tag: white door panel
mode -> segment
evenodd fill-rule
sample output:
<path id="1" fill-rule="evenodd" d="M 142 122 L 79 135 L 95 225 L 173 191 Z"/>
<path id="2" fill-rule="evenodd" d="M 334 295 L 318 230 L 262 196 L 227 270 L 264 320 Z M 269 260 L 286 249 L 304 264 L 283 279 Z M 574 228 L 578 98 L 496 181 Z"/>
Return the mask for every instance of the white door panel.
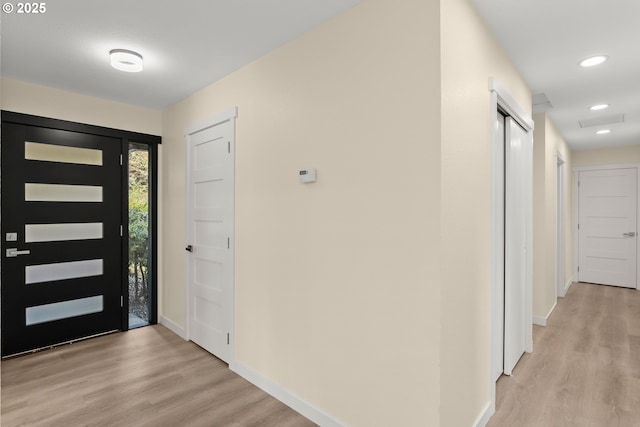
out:
<path id="1" fill-rule="evenodd" d="M 579 281 L 625 287 L 636 288 L 637 248 L 637 171 L 635 168 L 615 169 L 579 172 L 579 198 Z"/>
<path id="2" fill-rule="evenodd" d="M 497 199 L 496 211 L 501 212 L 495 225 L 498 231 L 497 241 L 499 242 L 499 250 L 497 255 L 496 275 L 496 282 L 500 284 L 495 291 L 495 297 L 494 306 L 496 310 L 494 317 L 494 329 L 496 336 L 493 340 L 496 359 L 492 365 L 492 372 L 493 380 L 497 381 L 504 371 L 504 309 L 505 305 L 504 284 L 504 267 L 505 263 L 504 240 L 504 188 Z M 497 130 L 499 135 L 501 135 L 501 142 L 498 157 L 498 164 L 504 165 L 505 161 L 504 157 L 505 147 L 505 116 L 498 112 L 497 117 Z M 504 169 L 501 172 L 502 183 L 504 183 Z"/>
<path id="3" fill-rule="evenodd" d="M 214 126 L 190 133 L 187 137 L 189 153 L 188 184 L 189 188 L 188 211 L 188 244 L 192 249 L 189 255 L 188 280 L 188 333 L 191 340 L 224 361 L 231 362 L 231 338 L 233 326 L 233 258 L 234 172 L 233 140 L 234 136 L 233 121 L 228 120 Z"/>
<path id="4" fill-rule="evenodd" d="M 527 259 L 527 224 L 530 206 L 529 202 L 531 181 L 530 177 L 532 148 L 529 134 L 525 131 L 511 118 L 507 118 L 505 122 L 506 132 L 505 165 L 505 287 L 504 295 L 505 301 L 504 342 L 504 373 L 510 376 L 516 364 L 526 350 L 526 328 L 530 326 L 526 314 L 528 264 Z"/>

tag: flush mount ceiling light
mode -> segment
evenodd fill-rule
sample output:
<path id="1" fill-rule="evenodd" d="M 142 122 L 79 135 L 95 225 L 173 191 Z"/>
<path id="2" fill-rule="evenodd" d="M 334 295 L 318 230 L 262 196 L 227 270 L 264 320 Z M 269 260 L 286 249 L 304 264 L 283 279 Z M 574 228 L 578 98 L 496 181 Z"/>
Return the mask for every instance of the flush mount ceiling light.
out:
<path id="1" fill-rule="evenodd" d="M 143 59 L 141 55 L 136 52 L 128 50 L 120 49 L 115 49 L 110 51 L 111 63 L 112 67 L 121 71 L 130 72 L 139 72 L 143 70 Z"/>
<path id="2" fill-rule="evenodd" d="M 601 129 L 603 130 L 598 130 L 596 133 L 596 134 L 601 135 L 611 133 L 611 130 L 609 129 Z"/>
<path id="3" fill-rule="evenodd" d="M 607 104 L 599 104 L 597 105 L 591 106 L 589 109 L 592 111 L 596 111 L 603 110 L 609 107 L 609 105 Z"/>
<path id="4" fill-rule="evenodd" d="M 590 67 L 601 64 L 601 63 L 605 62 L 608 58 L 607 56 L 601 55 L 600 56 L 596 56 L 588 58 L 580 62 L 579 65 L 582 67 Z"/>

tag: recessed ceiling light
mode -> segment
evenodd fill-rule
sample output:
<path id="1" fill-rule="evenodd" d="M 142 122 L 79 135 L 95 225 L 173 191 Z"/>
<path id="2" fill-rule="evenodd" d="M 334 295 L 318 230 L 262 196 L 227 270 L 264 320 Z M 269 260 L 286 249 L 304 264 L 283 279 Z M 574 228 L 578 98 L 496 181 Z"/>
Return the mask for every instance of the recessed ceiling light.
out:
<path id="1" fill-rule="evenodd" d="M 603 110 L 609 107 L 609 105 L 607 104 L 599 104 L 597 105 L 592 106 L 589 108 L 592 112 L 593 111 Z"/>
<path id="2" fill-rule="evenodd" d="M 120 49 L 115 49 L 110 51 L 111 61 L 111 66 L 116 69 L 127 72 L 139 72 L 143 70 L 143 59 L 141 55 L 136 52 L 128 50 Z"/>
<path id="3" fill-rule="evenodd" d="M 611 133 L 611 130 L 609 129 L 602 129 L 595 132 L 599 135 L 601 135 Z"/>
<path id="4" fill-rule="evenodd" d="M 596 56 L 588 58 L 580 62 L 579 65 L 583 67 L 590 67 L 601 64 L 601 63 L 605 62 L 608 58 L 607 56 L 599 55 L 601 56 Z"/>

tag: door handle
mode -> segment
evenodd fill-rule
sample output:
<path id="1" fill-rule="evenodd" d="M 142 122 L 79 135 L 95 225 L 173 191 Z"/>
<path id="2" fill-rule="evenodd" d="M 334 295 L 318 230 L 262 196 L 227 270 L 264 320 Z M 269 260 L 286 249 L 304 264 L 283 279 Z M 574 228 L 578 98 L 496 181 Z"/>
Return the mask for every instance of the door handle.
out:
<path id="1" fill-rule="evenodd" d="M 635 237 L 636 235 L 636 233 L 634 232 L 629 232 L 627 233 L 623 233 L 623 236 L 626 237 Z"/>
<path id="2" fill-rule="evenodd" d="M 16 257 L 19 255 L 26 255 L 30 254 L 30 250 L 19 250 L 16 248 L 7 248 L 6 251 L 6 257 Z"/>
<path id="3" fill-rule="evenodd" d="M 193 246 L 191 245 L 189 245 L 184 249 L 189 252 L 193 252 Z"/>

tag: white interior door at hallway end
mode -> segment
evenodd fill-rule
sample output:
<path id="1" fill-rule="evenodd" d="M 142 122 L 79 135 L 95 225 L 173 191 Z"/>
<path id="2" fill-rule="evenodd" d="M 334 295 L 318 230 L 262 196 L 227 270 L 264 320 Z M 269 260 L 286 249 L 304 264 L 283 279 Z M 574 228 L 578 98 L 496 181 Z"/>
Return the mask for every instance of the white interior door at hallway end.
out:
<path id="1" fill-rule="evenodd" d="M 637 169 L 633 168 L 584 171 L 579 172 L 578 183 L 579 221 L 578 225 L 579 245 L 579 254 L 578 273 L 579 281 L 600 284 L 636 288 L 637 250 Z"/>
<path id="2" fill-rule="evenodd" d="M 234 120 L 228 120 L 210 127 L 187 134 L 189 155 L 188 180 L 189 192 L 187 213 L 188 217 L 188 307 L 188 327 L 187 331 L 189 339 L 224 361 L 229 363 L 231 358 L 231 343 L 233 328 L 233 282 L 234 176 Z"/>

